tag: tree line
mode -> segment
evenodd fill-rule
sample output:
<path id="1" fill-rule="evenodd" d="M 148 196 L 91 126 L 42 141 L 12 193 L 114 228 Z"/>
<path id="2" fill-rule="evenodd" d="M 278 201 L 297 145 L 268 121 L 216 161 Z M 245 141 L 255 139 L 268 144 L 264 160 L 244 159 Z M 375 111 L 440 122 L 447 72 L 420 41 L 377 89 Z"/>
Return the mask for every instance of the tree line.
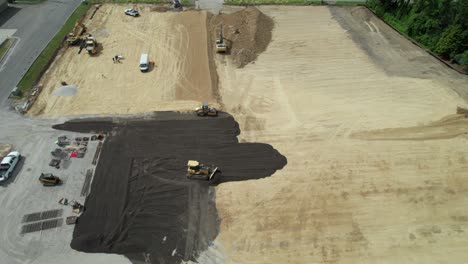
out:
<path id="1" fill-rule="evenodd" d="M 369 0 L 368 5 L 377 15 L 393 26 L 443 58 L 462 65 L 468 70 L 468 0 Z"/>

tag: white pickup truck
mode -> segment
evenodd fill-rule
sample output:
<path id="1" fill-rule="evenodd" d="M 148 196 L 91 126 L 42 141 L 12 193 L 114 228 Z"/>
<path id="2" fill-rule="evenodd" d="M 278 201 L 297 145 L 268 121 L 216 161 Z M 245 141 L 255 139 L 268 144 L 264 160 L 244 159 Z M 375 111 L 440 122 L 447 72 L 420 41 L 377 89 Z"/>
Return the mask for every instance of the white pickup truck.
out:
<path id="1" fill-rule="evenodd" d="M 16 151 L 12 151 L 8 155 L 4 157 L 0 163 L 0 182 L 2 182 L 8 179 L 12 174 L 14 169 L 18 163 L 21 157 L 20 153 Z"/>

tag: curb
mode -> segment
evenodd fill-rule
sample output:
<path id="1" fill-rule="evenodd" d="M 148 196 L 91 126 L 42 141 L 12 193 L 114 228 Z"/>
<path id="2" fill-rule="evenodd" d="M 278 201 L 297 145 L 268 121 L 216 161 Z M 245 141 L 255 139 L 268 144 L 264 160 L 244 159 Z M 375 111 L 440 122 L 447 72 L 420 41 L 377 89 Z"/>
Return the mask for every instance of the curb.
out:
<path id="1" fill-rule="evenodd" d="M 451 64 L 445 61 L 434 53 L 423 46 L 411 38 L 412 37 L 407 36 L 401 32 L 381 18 L 372 10 L 368 7 L 364 5 L 364 7 L 368 9 L 375 17 L 379 19 L 399 34 L 423 50 L 427 53 L 441 62 L 453 70 L 461 74 L 468 75 L 468 72 L 466 72 L 456 68 Z"/>

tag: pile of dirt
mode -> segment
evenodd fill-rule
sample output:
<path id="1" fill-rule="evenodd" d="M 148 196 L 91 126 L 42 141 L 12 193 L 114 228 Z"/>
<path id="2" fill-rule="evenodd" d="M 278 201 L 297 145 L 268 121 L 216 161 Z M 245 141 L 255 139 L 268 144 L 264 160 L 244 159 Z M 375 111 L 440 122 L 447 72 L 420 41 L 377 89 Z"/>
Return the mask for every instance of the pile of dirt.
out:
<path id="1" fill-rule="evenodd" d="M 220 29 L 222 25 L 225 41 L 227 42 L 228 50 L 230 53 L 235 64 L 240 68 L 255 60 L 260 53 L 265 51 L 272 38 L 272 31 L 274 27 L 274 23 L 273 19 L 264 14 L 255 7 L 248 7 L 240 11 L 230 14 L 223 14 L 212 17 L 210 24 L 210 30 L 214 39 L 213 43 L 219 36 Z"/>
<path id="2" fill-rule="evenodd" d="M 222 112 L 218 118 L 199 118 L 192 114 L 179 114 L 171 112 L 162 112 L 147 120 L 113 119 L 76 120 L 55 126 L 53 128 L 81 132 L 102 131 L 111 132 L 104 143 L 90 192 L 85 203 L 86 209 L 75 228 L 71 248 L 81 251 L 124 254 L 134 263 L 178 263 L 194 259 L 212 243 L 218 233 L 220 221 L 217 214 L 214 189 L 205 181 L 189 180 L 185 177 L 187 161 L 191 159 L 200 161 L 205 164 L 218 166 L 222 173 L 216 175 L 218 183 L 267 177 L 286 165 L 286 158 L 269 145 L 258 143 L 239 143 L 237 137 L 240 133 L 238 123 L 229 115 Z"/>
<path id="3" fill-rule="evenodd" d="M 461 114 L 464 115 L 465 118 L 468 118 L 468 109 L 461 107 L 457 107 L 457 114 Z"/>

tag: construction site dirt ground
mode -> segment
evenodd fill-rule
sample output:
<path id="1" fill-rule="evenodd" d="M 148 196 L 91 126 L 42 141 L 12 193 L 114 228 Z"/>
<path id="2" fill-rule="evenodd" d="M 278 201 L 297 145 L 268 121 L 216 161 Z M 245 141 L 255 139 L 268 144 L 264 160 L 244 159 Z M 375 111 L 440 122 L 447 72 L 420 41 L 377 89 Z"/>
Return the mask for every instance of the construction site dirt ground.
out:
<path id="1" fill-rule="evenodd" d="M 202 256 L 201 263 L 346 263 L 460 263 L 468 259 L 468 215 L 465 210 L 468 199 L 468 152 L 467 144 L 468 120 L 455 115 L 457 106 L 466 106 L 468 78 L 454 72 L 395 32 L 364 8 L 261 6 L 260 10 L 274 19 L 275 25 L 271 42 L 265 52 L 259 55 L 255 63 L 240 69 L 233 66 L 229 58 L 216 55 L 220 92 L 226 111 L 232 114 L 240 125 L 240 141 L 269 143 L 289 160 L 287 166 L 267 179 L 223 184 L 217 187 L 216 197 L 218 213 L 222 219 L 220 232 L 212 248 Z M 238 9 L 225 7 L 222 12 L 231 12 Z"/>
<path id="2" fill-rule="evenodd" d="M 212 85 L 214 76 L 210 72 L 209 60 L 206 26 L 207 13 L 203 11 L 173 12 L 158 12 L 158 6 L 146 5 L 131 5 L 140 12 L 141 16 L 137 18 L 125 15 L 123 11 L 130 6 L 106 4 L 101 6 L 90 20 L 94 8 L 91 8 L 83 22 L 87 27 L 87 32 L 95 36 L 98 43 L 98 53 L 90 57 L 85 50 L 79 55 L 77 46 L 63 47 L 49 69 L 38 84 L 45 88 L 29 113 L 33 115 L 42 115 L 50 117 L 90 114 L 129 114 L 160 110 L 186 110 L 195 108 L 200 101 L 215 102 L 216 96 L 213 92 Z M 57 96 L 56 92 L 62 81 L 77 87 L 77 93 L 72 96 Z M 156 64 L 146 73 L 141 73 L 139 68 L 140 56 L 144 53 L 149 54 L 150 60 Z M 113 63 L 112 58 L 116 55 L 124 56 L 120 63 Z"/>
<path id="3" fill-rule="evenodd" d="M 213 74 L 195 77 L 177 77 L 188 64 L 183 58 L 167 53 L 166 67 L 162 65 L 145 75 L 137 72 L 141 41 L 136 41 L 130 46 L 121 45 L 131 34 L 144 38 L 136 29 L 151 25 L 140 24 L 128 30 L 128 35 L 112 30 L 112 20 L 123 30 L 137 21 L 122 15 L 122 6 L 104 5 L 92 23 L 98 23 L 101 14 L 105 30 L 96 30 L 96 37 L 104 44 L 102 53 L 94 58 L 68 50 L 59 56 L 43 79 L 45 90 L 32 110 L 32 115 L 54 116 L 63 115 L 134 113 L 161 109 L 174 110 L 183 109 L 203 97 L 215 99 L 218 92 L 223 110 L 231 114 L 240 125 L 240 142 L 256 142 L 269 144 L 287 158 L 287 165 L 269 178 L 236 182 L 223 183 L 216 187 L 216 208 L 221 221 L 218 235 L 207 251 L 200 253 L 198 263 L 458 263 L 468 260 L 468 215 L 465 210 L 468 199 L 468 150 L 467 146 L 468 120 L 455 115 L 457 106 L 466 107 L 468 78 L 454 72 L 395 32 L 362 7 L 340 7 L 310 6 L 306 7 L 264 6 L 258 8 L 275 21 L 270 45 L 255 61 L 238 69 L 227 55 L 215 55 L 219 91 L 204 87 L 178 98 L 176 83 L 182 80 L 188 82 L 212 83 Z M 182 43 L 171 38 L 179 38 L 177 27 L 165 24 L 185 16 L 206 16 L 202 13 L 148 13 L 139 18 L 157 24 L 145 33 L 162 30 L 166 40 L 154 36 L 151 43 L 156 50 L 156 64 L 166 61 L 158 56 Z M 51 95 L 61 80 L 78 85 L 79 92 L 74 97 L 56 98 Z M 111 57 L 120 53 L 126 57 L 121 66 L 112 64 Z M 185 35 L 189 41 L 206 33 L 202 28 L 198 34 Z M 209 53 L 199 63 L 209 70 Z M 131 80 L 145 82 L 146 86 L 130 85 Z M 227 13 L 239 10 L 233 7 L 225 7 L 222 11 Z M 108 42 L 111 38 L 122 38 L 119 44 Z M 116 76 L 110 82 L 108 75 Z"/>

